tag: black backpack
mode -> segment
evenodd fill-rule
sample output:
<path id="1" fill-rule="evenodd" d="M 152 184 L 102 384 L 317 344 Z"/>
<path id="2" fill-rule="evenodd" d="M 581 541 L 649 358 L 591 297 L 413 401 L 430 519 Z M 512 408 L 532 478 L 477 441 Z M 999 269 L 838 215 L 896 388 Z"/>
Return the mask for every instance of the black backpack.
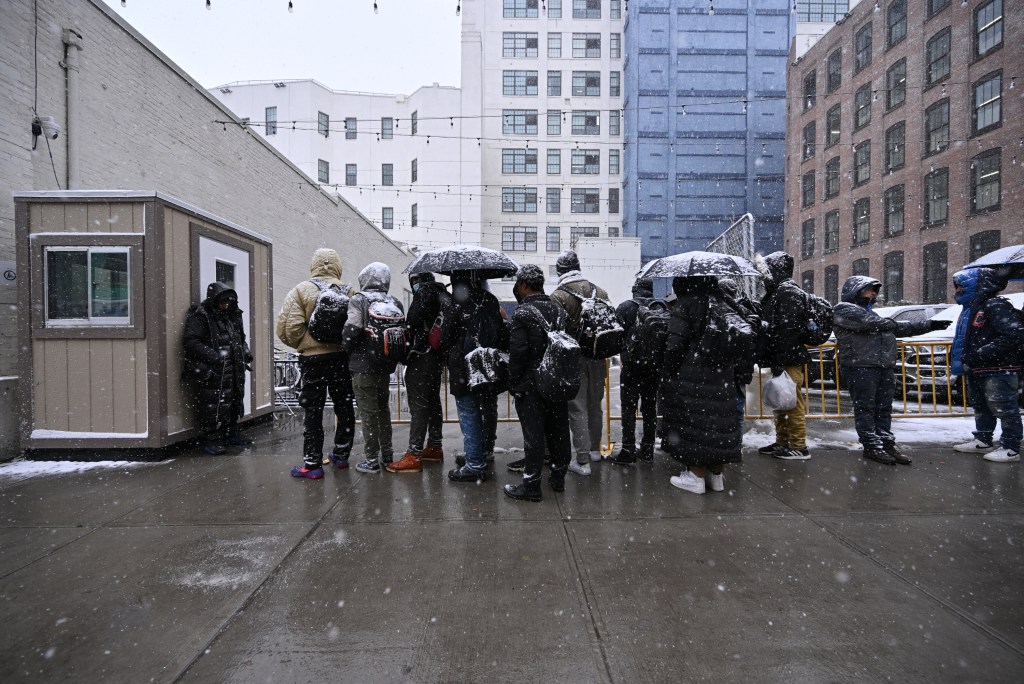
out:
<path id="1" fill-rule="evenodd" d="M 342 333 L 347 317 L 349 298 L 345 291 L 337 284 L 326 285 L 315 279 L 310 280 L 319 290 L 316 303 L 307 325 L 307 329 L 311 337 L 316 341 L 327 344 L 340 344 L 342 340 Z"/>
<path id="2" fill-rule="evenodd" d="M 576 338 L 583 356 L 595 359 L 605 359 L 621 353 L 625 339 L 625 332 L 619 322 L 614 309 L 607 300 L 597 298 L 597 288 L 593 285 L 590 297 L 584 297 L 565 287 L 559 288 L 580 300 L 581 308 L 579 325 L 576 331 Z"/>
<path id="3" fill-rule="evenodd" d="M 535 307 L 531 307 L 547 334 L 547 344 L 542 358 L 537 368 L 531 371 L 536 390 L 542 399 L 550 403 L 566 402 L 576 397 L 581 385 L 581 378 L 579 364 L 581 353 L 580 346 L 573 337 L 561 330 L 554 330 L 540 311 Z"/>
<path id="4" fill-rule="evenodd" d="M 393 370 L 395 364 L 406 362 L 408 346 L 404 313 L 390 295 L 382 298 L 367 298 L 367 314 L 364 335 L 366 348 L 374 358 L 374 366 L 384 369 Z"/>
<path id="5" fill-rule="evenodd" d="M 826 299 L 805 292 L 807 315 L 806 327 L 801 337 L 801 342 L 806 346 L 818 346 L 827 342 L 833 331 L 834 320 L 833 307 Z"/>
<path id="6" fill-rule="evenodd" d="M 649 374 L 660 372 L 663 365 L 665 348 L 668 334 L 668 325 L 671 314 L 665 308 L 652 308 L 640 305 L 637 311 L 636 319 L 626 344 L 628 350 L 629 368 L 634 371 Z"/>

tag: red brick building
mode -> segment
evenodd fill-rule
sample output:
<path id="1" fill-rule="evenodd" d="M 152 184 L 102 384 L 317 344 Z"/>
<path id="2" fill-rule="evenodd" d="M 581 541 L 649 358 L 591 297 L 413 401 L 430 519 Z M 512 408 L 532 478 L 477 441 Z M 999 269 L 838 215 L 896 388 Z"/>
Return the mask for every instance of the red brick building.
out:
<path id="1" fill-rule="evenodd" d="M 969 261 L 996 248 L 1024 242 L 1024 0 L 864 0 L 799 59 L 791 58 L 787 76 L 788 101 L 785 247 L 797 260 L 795 279 L 807 289 L 836 302 L 842 283 L 852 274 L 868 274 L 883 282 L 882 297 L 889 302 L 952 302 L 951 275 Z"/>

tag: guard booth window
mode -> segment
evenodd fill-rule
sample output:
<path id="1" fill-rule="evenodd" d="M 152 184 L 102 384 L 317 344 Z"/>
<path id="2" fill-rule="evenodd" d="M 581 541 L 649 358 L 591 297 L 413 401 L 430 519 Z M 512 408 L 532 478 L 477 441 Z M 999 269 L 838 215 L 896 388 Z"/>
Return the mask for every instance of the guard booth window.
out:
<path id="1" fill-rule="evenodd" d="M 48 247 L 45 260 L 46 306 L 45 317 L 47 326 L 109 325 L 130 325 L 129 295 L 130 291 L 129 247 Z"/>

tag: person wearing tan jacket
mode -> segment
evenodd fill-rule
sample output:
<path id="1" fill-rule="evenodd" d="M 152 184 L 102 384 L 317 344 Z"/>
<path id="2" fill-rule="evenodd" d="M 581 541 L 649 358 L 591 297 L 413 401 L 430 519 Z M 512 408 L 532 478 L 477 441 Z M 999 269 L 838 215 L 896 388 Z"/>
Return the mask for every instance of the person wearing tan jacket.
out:
<path id="1" fill-rule="evenodd" d="M 336 418 L 332 450 L 328 458 L 339 469 L 347 468 L 353 442 L 355 421 L 353 392 L 348 355 L 341 345 L 324 343 L 313 338 L 309 331 L 309 322 L 323 288 L 347 298 L 356 292 L 341 280 L 342 262 L 335 249 L 322 248 L 315 251 L 310 268 L 310 280 L 300 282 L 285 297 L 276 325 L 276 333 L 281 342 L 297 351 L 302 382 L 299 403 L 304 410 L 303 465 L 294 467 L 291 472 L 294 477 L 316 479 L 323 478 L 323 445 L 325 437 L 323 414 L 328 392 L 333 403 Z"/>

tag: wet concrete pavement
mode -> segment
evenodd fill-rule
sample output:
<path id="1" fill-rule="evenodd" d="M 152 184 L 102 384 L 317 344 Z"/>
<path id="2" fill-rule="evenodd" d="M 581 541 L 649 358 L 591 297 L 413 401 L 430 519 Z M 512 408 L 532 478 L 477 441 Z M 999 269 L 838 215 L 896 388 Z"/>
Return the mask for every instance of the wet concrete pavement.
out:
<path id="1" fill-rule="evenodd" d="M 284 415 L 277 424 L 256 429 L 256 446 L 224 457 L 181 455 L 169 463 L 0 482 L 0 681 L 235 682 L 680 682 L 713 681 L 822 682 L 1024 682 L 1024 476 L 1020 465 L 993 464 L 937 446 L 913 445 L 914 467 L 889 467 L 864 461 L 857 452 L 819 450 L 809 462 L 780 462 L 746 449 L 744 463 L 727 470 L 725 493 L 694 496 L 668 486 L 674 465 L 659 453 L 654 464 L 624 469 L 602 461 L 589 479 L 569 474 L 566 492 L 534 504 L 509 501 L 499 487 L 516 479 L 503 465 L 521 453 L 498 454 L 495 478 L 481 484 L 449 484 L 440 464 L 429 464 L 422 475 L 361 475 L 353 470 L 328 473 L 322 481 L 295 481 L 287 475 L 302 445 L 298 422 Z M 502 424 L 498 444 L 512 448 L 522 445 L 518 424 Z M 446 426 L 448 452 L 461 447 L 456 426 Z M 395 444 L 404 444 L 405 427 L 398 427 Z"/>

